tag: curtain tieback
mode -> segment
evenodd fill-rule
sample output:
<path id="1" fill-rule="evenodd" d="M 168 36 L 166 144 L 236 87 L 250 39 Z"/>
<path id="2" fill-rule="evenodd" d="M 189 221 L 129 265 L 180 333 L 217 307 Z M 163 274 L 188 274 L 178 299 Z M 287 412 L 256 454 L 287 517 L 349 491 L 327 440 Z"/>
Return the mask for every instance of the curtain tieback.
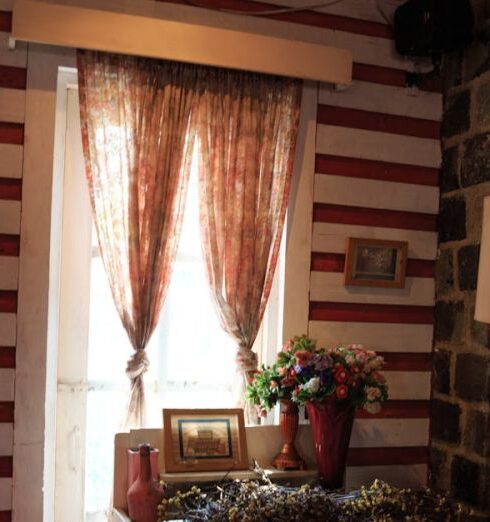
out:
<path id="1" fill-rule="evenodd" d="M 128 361 L 127 363 L 126 372 L 127 376 L 133 381 L 137 379 L 143 375 L 147 370 L 149 365 L 149 361 L 146 354 L 145 350 L 141 349 L 142 350 L 136 350 Z"/>
<path id="2" fill-rule="evenodd" d="M 238 347 L 236 359 L 238 367 L 245 372 L 253 372 L 257 370 L 257 354 L 247 345 L 243 343 L 239 343 Z"/>

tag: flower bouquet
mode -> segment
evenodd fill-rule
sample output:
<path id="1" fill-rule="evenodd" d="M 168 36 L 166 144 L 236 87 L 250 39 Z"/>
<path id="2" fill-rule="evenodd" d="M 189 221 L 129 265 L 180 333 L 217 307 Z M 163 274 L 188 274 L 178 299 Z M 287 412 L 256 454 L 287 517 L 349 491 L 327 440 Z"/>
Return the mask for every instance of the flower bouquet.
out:
<path id="1" fill-rule="evenodd" d="M 288 400 L 297 405 L 305 406 L 310 422 L 315 445 L 316 458 L 320 476 L 328 487 L 336 488 L 342 485 L 343 476 L 355 409 L 362 408 L 373 414 L 378 413 L 388 394 L 385 380 L 380 371 L 384 362 L 382 358 L 372 351 L 363 349 L 360 345 L 339 346 L 334 348 L 317 348 L 315 341 L 303 335 L 290 340 L 278 354 L 276 363 L 270 368 L 263 367 L 255 376 L 247 391 L 247 398 L 258 407 L 263 414 L 279 401 Z"/>

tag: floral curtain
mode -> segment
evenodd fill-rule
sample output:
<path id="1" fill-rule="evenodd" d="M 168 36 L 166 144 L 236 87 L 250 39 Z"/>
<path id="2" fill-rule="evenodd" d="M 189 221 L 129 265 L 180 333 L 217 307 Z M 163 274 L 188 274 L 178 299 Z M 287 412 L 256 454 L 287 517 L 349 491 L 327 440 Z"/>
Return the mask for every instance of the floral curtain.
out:
<path id="1" fill-rule="evenodd" d="M 126 425 L 138 427 L 145 424 L 143 376 L 149 363 L 144 349 L 156 325 L 168 285 L 179 236 L 193 145 L 194 129 L 191 120 L 197 98 L 197 68 L 189 65 L 90 51 L 78 51 L 79 90 L 83 148 L 92 209 L 101 254 L 116 307 L 134 350 L 127 366 L 127 374 L 132 383 Z"/>
<path id="2" fill-rule="evenodd" d="M 200 84 L 202 88 L 199 105 L 199 121 L 200 165 L 199 169 L 201 236 L 208 277 L 215 305 L 222 327 L 237 340 L 237 364 L 244 378 L 240 396 L 243 405 L 244 386 L 257 367 L 257 357 L 252 349 L 264 312 L 270 291 L 277 260 L 287 206 L 299 118 L 301 94 L 301 81 L 238 71 L 215 69 L 202 69 L 200 73 Z M 248 411 L 248 422 L 253 419 Z"/>

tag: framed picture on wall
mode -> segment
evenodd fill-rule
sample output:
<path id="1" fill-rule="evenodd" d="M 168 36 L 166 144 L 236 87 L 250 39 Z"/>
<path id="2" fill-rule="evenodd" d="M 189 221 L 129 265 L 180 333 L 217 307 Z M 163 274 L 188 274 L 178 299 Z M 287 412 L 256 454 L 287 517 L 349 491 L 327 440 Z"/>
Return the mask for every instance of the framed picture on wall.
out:
<path id="1" fill-rule="evenodd" d="M 408 242 L 362 238 L 349 238 L 347 248 L 344 272 L 346 286 L 360 286 L 394 288 L 403 288 L 405 284 Z"/>
<path id="2" fill-rule="evenodd" d="M 248 469 L 249 465 L 248 460 L 243 410 L 239 409 L 163 409 L 163 430 L 164 466 L 166 472 L 205 471 L 216 471 Z"/>

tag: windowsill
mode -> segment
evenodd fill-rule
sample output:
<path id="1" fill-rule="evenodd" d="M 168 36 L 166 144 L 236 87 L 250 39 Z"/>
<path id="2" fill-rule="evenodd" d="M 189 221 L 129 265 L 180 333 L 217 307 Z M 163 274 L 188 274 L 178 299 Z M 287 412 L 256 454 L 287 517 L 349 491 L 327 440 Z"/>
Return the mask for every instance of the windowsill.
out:
<path id="1" fill-rule="evenodd" d="M 258 479 L 257 473 L 251 470 L 238 470 L 226 474 L 226 472 L 220 471 L 200 472 L 160 473 L 160 479 L 168 483 L 200 483 L 220 481 L 225 477 L 232 480 L 237 479 L 243 480 Z M 311 480 L 317 477 L 317 470 L 313 469 L 303 470 L 281 471 L 273 468 L 263 470 L 268 478 L 274 481 L 278 481 L 292 479 L 296 479 Z"/>

